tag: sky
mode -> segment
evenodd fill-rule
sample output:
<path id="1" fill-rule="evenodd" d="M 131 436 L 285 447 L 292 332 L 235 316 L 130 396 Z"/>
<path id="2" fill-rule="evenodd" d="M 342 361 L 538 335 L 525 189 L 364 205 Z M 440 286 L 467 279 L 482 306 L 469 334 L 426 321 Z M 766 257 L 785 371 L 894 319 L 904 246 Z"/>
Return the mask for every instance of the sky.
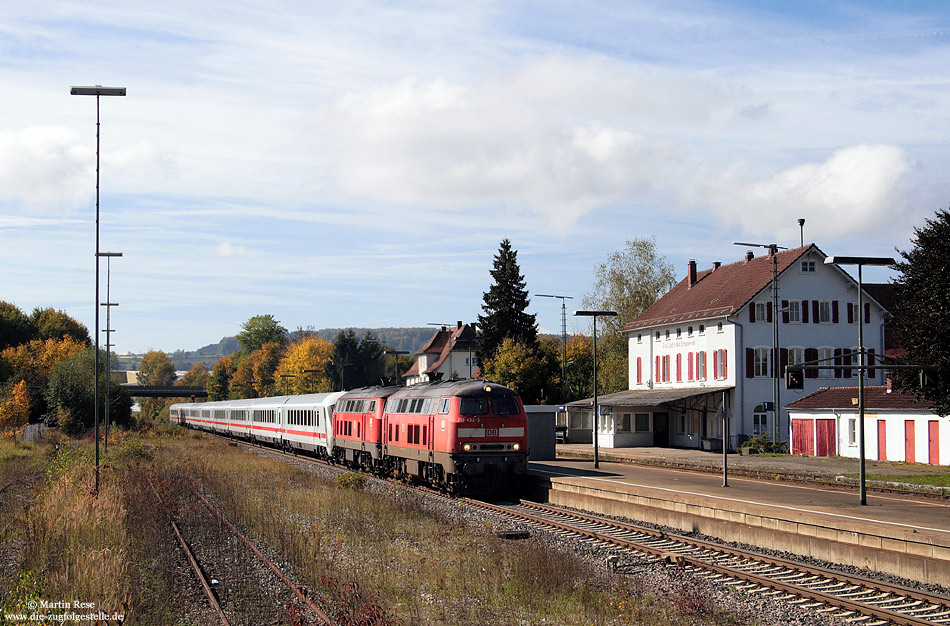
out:
<path id="1" fill-rule="evenodd" d="M 476 321 L 500 242 L 507 237 L 516 251 L 541 331 L 560 332 L 561 303 L 535 294 L 568 295 L 568 332 L 588 331 L 587 321 L 571 316 L 594 285 L 594 269 L 630 239 L 655 237 L 657 249 L 683 278 L 690 258 L 701 268 L 740 260 L 747 249 L 734 241 L 797 247 L 802 234 L 828 254 L 892 256 L 912 246 L 913 233 L 950 200 L 950 6 L 942 1 L 599 1 L 269 1 L 5 0 L 0 19 L 0 262 L 0 298 L 30 312 L 35 306 L 61 309 L 95 329 L 96 103 L 93 97 L 70 96 L 71 85 L 126 86 L 127 97 L 101 97 L 100 250 L 124 254 L 110 260 L 109 295 L 115 352 L 192 350 L 235 334 L 252 315 L 271 314 L 287 328 L 394 327 Z M 892 273 L 867 269 L 865 281 L 888 281 Z M 106 259 L 101 260 L 100 302 L 106 302 Z"/>

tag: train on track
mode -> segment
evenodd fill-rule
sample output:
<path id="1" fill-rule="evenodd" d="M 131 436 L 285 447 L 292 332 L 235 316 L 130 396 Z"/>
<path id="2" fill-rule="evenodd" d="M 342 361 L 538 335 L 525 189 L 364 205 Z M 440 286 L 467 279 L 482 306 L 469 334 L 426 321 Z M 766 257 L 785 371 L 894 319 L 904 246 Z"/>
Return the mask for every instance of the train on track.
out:
<path id="1" fill-rule="evenodd" d="M 341 392 L 197 403 L 177 403 L 170 406 L 170 420 L 178 424 L 273 446 L 289 452 L 308 452 L 332 462 L 378 474 L 420 481 L 455 493 L 478 494 L 506 493 L 519 490 L 528 469 L 528 421 L 521 399 L 515 391 L 498 384 L 480 380 L 465 379 L 422 383 L 410 387 L 376 386 Z"/>

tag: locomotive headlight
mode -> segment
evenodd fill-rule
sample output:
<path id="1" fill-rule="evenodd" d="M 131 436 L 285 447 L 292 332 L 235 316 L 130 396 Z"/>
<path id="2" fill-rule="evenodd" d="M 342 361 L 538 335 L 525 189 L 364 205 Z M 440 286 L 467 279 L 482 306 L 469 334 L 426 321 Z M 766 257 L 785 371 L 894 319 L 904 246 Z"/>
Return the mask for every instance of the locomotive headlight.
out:
<path id="1" fill-rule="evenodd" d="M 518 450 L 520 449 L 520 444 L 518 443 L 514 443 L 516 444 L 513 444 L 512 448 L 517 451 Z"/>
<path id="2" fill-rule="evenodd" d="M 466 443 L 466 444 L 463 445 L 463 451 L 471 451 L 472 447 L 471 444 Z"/>

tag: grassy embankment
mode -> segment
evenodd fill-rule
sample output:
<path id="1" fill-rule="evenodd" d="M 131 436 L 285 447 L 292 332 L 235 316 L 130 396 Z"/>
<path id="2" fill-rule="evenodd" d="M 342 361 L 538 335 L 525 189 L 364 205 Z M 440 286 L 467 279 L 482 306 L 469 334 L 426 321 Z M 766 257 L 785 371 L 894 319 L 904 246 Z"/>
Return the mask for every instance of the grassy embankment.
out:
<path id="1" fill-rule="evenodd" d="M 91 442 L 32 447 L 26 454 L 30 461 L 8 457 L 9 449 L 0 446 L 0 477 L 9 477 L 10 468 L 46 467 L 37 497 L 22 521 L 6 531 L 23 542 L 15 573 L 0 583 L 0 604 L 9 610 L 32 600 L 86 599 L 105 611 L 120 611 L 142 624 L 185 624 L 201 596 L 179 589 L 190 582 L 181 572 L 182 558 L 168 528 L 168 514 L 183 515 L 194 503 L 193 486 L 212 497 L 234 523 L 272 548 L 340 624 L 719 624 L 734 621 L 712 607 L 701 586 L 686 586 L 675 571 L 665 582 L 649 587 L 632 578 L 592 571 L 585 563 L 535 540 L 507 541 L 495 537 L 490 526 L 471 530 L 426 512 L 415 494 L 406 488 L 391 496 L 370 495 L 356 475 L 332 482 L 274 459 L 252 454 L 222 441 L 168 427 L 146 435 L 119 435 L 105 458 L 99 497 L 91 494 Z M 172 505 L 168 511 L 158 506 L 145 477 L 154 474 Z M 287 611 L 285 623 L 306 623 Z"/>

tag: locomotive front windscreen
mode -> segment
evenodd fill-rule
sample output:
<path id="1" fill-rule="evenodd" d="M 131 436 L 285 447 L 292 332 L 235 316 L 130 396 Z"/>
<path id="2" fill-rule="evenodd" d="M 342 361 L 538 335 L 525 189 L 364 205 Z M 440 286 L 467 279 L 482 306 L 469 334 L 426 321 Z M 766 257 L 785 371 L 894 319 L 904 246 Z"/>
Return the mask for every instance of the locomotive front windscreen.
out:
<path id="1" fill-rule="evenodd" d="M 461 398 L 459 411 L 463 415 L 483 415 L 489 413 L 489 405 L 493 414 L 500 415 L 520 414 L 520 410 L 515 396 L 492 396 L 489 404 L 489 398 L 484 396 L 472 397 L 470 396 Z"/>

